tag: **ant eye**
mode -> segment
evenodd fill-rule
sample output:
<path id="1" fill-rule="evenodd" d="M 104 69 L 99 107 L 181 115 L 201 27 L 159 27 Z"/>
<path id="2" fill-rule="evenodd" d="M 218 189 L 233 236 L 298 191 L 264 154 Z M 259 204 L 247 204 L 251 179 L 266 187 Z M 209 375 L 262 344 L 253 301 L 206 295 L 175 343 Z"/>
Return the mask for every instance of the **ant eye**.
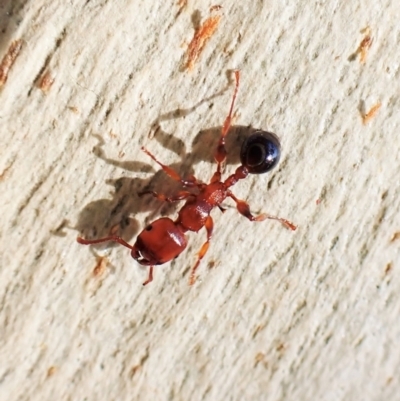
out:
<path id="1" fill-rule="evenodd" d="M 149 225 L 145 227 L 146 231 L 151 231 L 152 229 L 153 228 L 151 224 L 149 224 Z"/>
<path id="2" fill-rule="evenodd" d="M 280 157 L 280 143 L 278 137 L 272 133 L 264 131 L 257 131 L 247 138 L 242 145 L 240 155 L 242 165 L 246 167 L 251 174 L 261 174 L 269 171 L 275 167 L 279 161 Z"/>

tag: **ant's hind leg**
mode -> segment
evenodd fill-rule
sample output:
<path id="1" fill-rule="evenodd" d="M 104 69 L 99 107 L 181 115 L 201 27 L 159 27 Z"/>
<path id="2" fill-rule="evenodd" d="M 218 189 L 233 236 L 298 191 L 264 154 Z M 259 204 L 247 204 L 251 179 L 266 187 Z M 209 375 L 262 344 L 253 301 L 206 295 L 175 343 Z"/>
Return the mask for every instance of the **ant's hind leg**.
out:
<path id="1" fill-rule="evenodd" d="M 257 216 L 253 216 L 250 211 L 250 208 L 247 202 L 238 199 L 232 192 L 228 191 L 227 195 L 235 201 L 237 209 L 240 213 L 251 221 L 263 221 L 267 219 L 271 219 L 276 220 L 280 222 L 287 228 L 295 231 L 297 227 L 289 221 L 285 219 L 270 215 L 264 213 Z"/>
<path id="2" fill-rule="evenodd" d="M 153 270 L 154 266 L 149 266 L 149 271 L 147 280 L 143 283 L 143 287 L 144 286 L 148 284 L 153 281 Z"/>
<path id="3" fill-rule="evenodd" d="M 193 285 L 195 283 L 196 279 L 195 273 L 200 263 L 200 262 L 208 250 L 210 241 L 212 236 L 213 228 L 213 221 L 210 215 L 208 217 L 205 223 L 205 227 L 207 232 L 207 239 L 205 243 L 202 246 L 198 254 L 198 259 L 191 271 L 189 281 L 189 285 Z"/>

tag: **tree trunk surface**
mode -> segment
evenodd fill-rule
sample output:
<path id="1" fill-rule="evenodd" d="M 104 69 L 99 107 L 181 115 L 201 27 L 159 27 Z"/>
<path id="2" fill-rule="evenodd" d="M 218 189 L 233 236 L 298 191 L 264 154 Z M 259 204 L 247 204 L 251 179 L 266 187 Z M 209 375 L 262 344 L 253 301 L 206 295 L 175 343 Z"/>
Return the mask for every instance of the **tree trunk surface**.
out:
<path id="1" fill-rule="evenodd" d="M 393 1 L 342 2 L 222 1 L 217 4 L 182 0 L 166 3 L 154 1 L 4 0 L 0 1 L 0 193 L 0 400 L 15 400 L 294 400 L 399 400 L 400 388 L 400 134 L 399 5 Z M 149 271 L 131 258 L 129 249 L 111 242 L 89 247 L 76 243 L 78 235 L 95 240 L 115 233 L 131 244 L 145 226 L 163 215 L 176 219 L 181 203 L 167 203 L 139 193 L 150 189 L 172 197 L 182 188 L 141 150 L 142 146 L 185 178 L 193 174 L 207 184 L 216 168 L 213 156 L 234 92 L 234 70 L 240 70 L 240 83 L 227 143 L 228 155 L 223 177 L 230 175 L 239 164 L 240 145 L 253 128 L 276 132 L 282 143 L 282 155 L 278 167 L 264 175 L 250 175 L 232 187 L 233 194 L 249 203 L 253 214 L 266 213 L 286 218 L 299 228 L 293 232 L 276 221 L 251 222 L 239 214 L 231 198 L 213 211 L 214 229 L 209 249 L 198 267 L 196 284 L 189 286 L 190 273 L 207 232 L 188 233 L 188 247 L 174 261 L 154 268 L 154 281 L 143 287 Z"/>

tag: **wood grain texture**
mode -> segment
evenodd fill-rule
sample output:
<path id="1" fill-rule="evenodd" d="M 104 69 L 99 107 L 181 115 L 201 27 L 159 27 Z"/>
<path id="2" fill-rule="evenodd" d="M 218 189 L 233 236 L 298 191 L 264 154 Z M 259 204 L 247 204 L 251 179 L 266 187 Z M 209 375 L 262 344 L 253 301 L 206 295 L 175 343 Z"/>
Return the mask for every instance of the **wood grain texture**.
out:
<path id="1" fill-rule="evenodd" d="M 300 1 L 241 2 L 221 1 L 221 21 L 190 72 L 184 69 L 186 50 L 198 24 L 209 16 L 210 2 L 111 1 L 7 0 L 0 3 L 0 59 L 15 39 L 24 43 L 0 92 L 0 306 L 0 400 L 397 400 L 400 389 L 400 305 L 399 250 L 400 212 L 399 59 L 399 6 L 390 0 L 374 2 Z M 233 188 L 237 197 L 248 200 L 254 212 L 266 212 L 288 218 L 300 227 L 293 233 L 275 222 L 251 223 L 239 215 L 229 201 L 224 215 L 216 209 L 214 239 L 199 269 L 200 278 L 194 286 L 188 286 L 189 271 L 206 234 L 191 235 L 188 249 L 172 263 L 155 269 L 155 281 L 145 288 L 141 285 L 147 274 L 122 247 L 89 248 L 75 243 L 78 233 L 97 238 L 117 227 L 126 240 L 132 241 L 144 224 L 163 214 L 174 215 L 177 209 L 136 195 L 146 187 L 172 194 L 176 187 L 139 148 L 143 145 L 182 174 L 194 173 L 205 181 L 213 174 L 212 153 L 234 89 L 228 70 L 241 69 L 236 126 L 253 126 L 275 132 L 282 140 L 283 152 L 279 168 L 265 176 L 250 177 Z M 372 42 L 363 64 L 354 56 L 364 37 L 361 30 L 369 26 Z M 232 131 L 227 172 L 234 170 L 239 146 L 234 140 L 244 129 L 236 127 Z M 380 102 L 381 107 L 367 125 L 362 124 L 361 108 L 367 111 Z M 52 85 L 40 90 L 43 78 Z"/>

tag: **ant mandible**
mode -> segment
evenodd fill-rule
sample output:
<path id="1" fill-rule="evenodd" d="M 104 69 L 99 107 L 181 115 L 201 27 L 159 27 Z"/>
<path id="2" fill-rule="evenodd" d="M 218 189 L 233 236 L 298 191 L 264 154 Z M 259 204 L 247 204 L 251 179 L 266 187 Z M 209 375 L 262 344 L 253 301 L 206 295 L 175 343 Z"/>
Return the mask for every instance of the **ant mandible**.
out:
<path id="1" fill-rule="evenodd" d="M 141 265 L 149 266 L 149 275 L 143 286 L 153 281 L 153 269 L 155 265 L 160 265 L 170 261 L 179 256 L 187 246 L 187 239 L 185 233 L 189 231 L 198 232 L 201 228 L 206 227 L 207 239 L 201 248 L 196 262 L 190 273 L 189 285 L 194 284 L 196 278 L 195 274 L 200 262 L 208 250 L 213 230 L 213 220 L 209 213 L 216 207 L 222 210 L 221 203 L 228 197 L 233 199 L 240 214 L 252 221 L 258 222 L 268 219 L 278 220 L 289 229 L 295 230 L 296 226 L 287 220 L 263 213 L 257 216 L 252 215 L 248 204 L 244 201 L 237 198 L 229 189 L 240 180 L 245 178 L 250 174 L 260 174 L 269 171 L 276 166 L 280 157 L 280 142 L 276 135 L 269 132 L 258 130 L 243 143 L 240 154 L 241 164 L 225 181 L 221 181 L 222 166 L 227 156 L 225 141 L 226 136 L 231 126 L 234 105 L 239 85 L 239 71 L 235 71 L 235 88 L 229 112 L 223 124 L 219 141 L 214 156 L 217 168 L 211 179 L 209 184 L 202 183 L 194 177 L 184 179 L 174 170 L 158 161 L 153 154 L 142 146 L 142 150 L 161 167 L 166 174 L 174 180 L 180 182 L 184 187 L 198 190 L 194 193 L 186 190 L 181 190 L 174 196 L 169 197 L 153 191 L 144 191 L 139 195 L 150 194 L 161 201 L 172 202 L 187 200 L 179 212 L 176 220 L 164 217 L 158 219 L 146 226 L 138 236 L 134 245 L 130 245 L 119 236 L 114 235 L 94 240 L 89 240 L 79 237 L 77 239 L 78 243 L 86 245 L 97 244 L 109 241 L 114 241 L 130 249 L 132 257 Z"/>

